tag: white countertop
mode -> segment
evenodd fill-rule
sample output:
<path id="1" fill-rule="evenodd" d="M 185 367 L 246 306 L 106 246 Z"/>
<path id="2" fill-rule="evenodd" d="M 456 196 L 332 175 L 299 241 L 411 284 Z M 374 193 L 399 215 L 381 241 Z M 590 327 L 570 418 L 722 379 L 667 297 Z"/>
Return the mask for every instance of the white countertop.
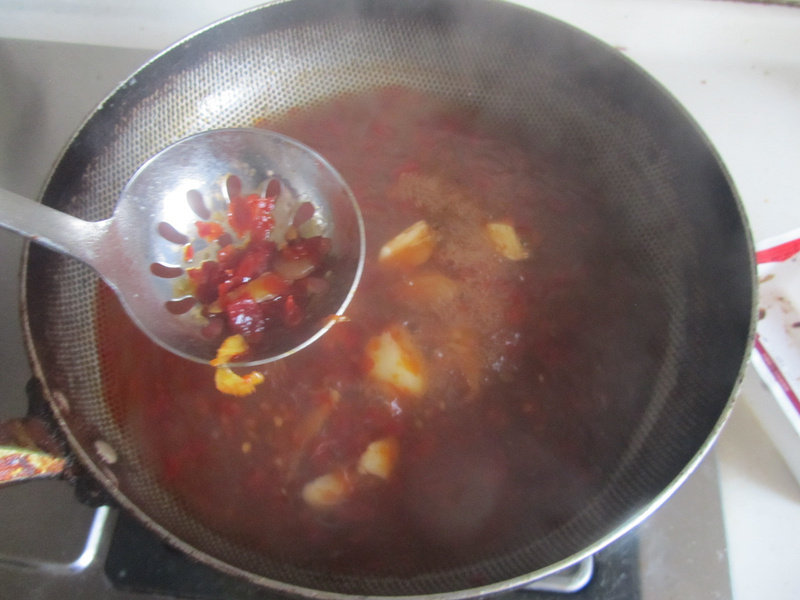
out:
<path id="1" fill-rule="evenodd" d="M 796 173 L 800 167 L 800 8 L 718 0 L 517 0 L 522 3 L 570 23 L 619 48 L 655 76 L 681 101 L 709 136 L 729 170 L 746 207 L 756 242 L 800 226 L 800 187 Z M 749 368 L 736 407 L 714 451 L 719 467 L 734 600 L 792 600 L 800 596 L 800 487 L 754 416 L 751 406 L 768 392 Z M 0 0 L 0 37 L 160 50 L 189 32 L 255 3 L 245 0 L 38 0 L 34 2 Z M 66 124 L 65 137 L 80 124 Z"/>

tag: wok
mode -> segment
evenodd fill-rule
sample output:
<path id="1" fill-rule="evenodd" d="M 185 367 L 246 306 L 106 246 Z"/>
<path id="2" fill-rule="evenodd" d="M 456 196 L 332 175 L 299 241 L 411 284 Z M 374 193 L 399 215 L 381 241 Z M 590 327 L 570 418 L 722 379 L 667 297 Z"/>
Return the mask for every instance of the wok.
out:
<path id="1" fill-rule="evenodd" d="M 106 396 L 96 327 L 95 274 L 81 264 L 37 246 L 27 248 L 23 271 L 23 322 L 30 362 L 73 452 L 122 507 L 183 552 L 218 569 L 278 591 L 315 597 L 440 595 L 456 599 L 508 590 L 574 563 L 625 533 L 658 507 L 691 472 L 713 443 L 729 412 L 753 332 L 754 263 L 745 216 L 729 178 L 709 142 L 689 116 L 655 81 L 620 53 L 555 20 L 509 3 L 487 0 L 293 0 L 268 4 L 218 23 L 183 40 L 142 67 L 99 105 L 68 145 L 49 178 L 41 202 L 87 220 L 109 218 L 120 189 L 140 163 L 170 143 L 202 130 L 243 126 L 346 93 L 393 85 L 467 103 L 492 119 L 513 124 L 518 138 L 552 157 L 610 208 L 614 235 L 658 291 L 661 331 L 653 378 L 641 391 L 635 411 L 619 408 L 625 431 L 614 467 L 603 472 L 603 485 L 574 505 L 568 517 L 534 532 L 520 531 L 514 543 L 415 573 L 355 575 L 279 559 L 229 539 L 195 516 L 163 488 Z"/>

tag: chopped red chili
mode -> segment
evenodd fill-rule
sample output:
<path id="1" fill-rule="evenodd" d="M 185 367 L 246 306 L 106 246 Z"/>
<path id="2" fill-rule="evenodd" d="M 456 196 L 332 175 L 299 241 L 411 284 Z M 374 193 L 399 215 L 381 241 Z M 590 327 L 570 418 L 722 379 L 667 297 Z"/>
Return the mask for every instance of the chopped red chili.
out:
<path id="1" fill-rule="evenodd" d="M 208 221 L 198 221 L 196 224 L 198 235 L 202 238 L 208 241 L 214 241 L 221 237 L 224 232 L 224 230 L 219 223 Z"/>
<path id="2" fill-rule="evenodd" d="M 321 236 L 302 237 L 296 228 L 312 219 L 314 212 L 313 203 L 301 202 L 290 217 L 289 234 L 277 241 L 271 237 L 276 225 L 273 212 L 283 189 L 278 179 L 271 179 L 264 194 L 243 193 L 241 179 L 231 175 L 226 182 L 225 189 L 228 195 L 228 209 L 224 220 L 203 220 L 196 223 L 197 235 L 208 243 L 210 250 L 197 251 L 191 243 L 184 249 L 184 259 L 192 264 L 197 256 L 204 257 L 200 263 L 186 268 L 191 295 L 201 306 L 201 312 L 209 321 L 203 332 L 220 338 L 241 333 L 249 345 L 269 343 L 270 332 L 282 335 L 284 330 L 297 328 L 308 315 L 307 304 L 313 296 L 325 293 L 330 288 L 325 277 L 332 240 Z M 189 196 L 196 204 L 198 192 Z"/>

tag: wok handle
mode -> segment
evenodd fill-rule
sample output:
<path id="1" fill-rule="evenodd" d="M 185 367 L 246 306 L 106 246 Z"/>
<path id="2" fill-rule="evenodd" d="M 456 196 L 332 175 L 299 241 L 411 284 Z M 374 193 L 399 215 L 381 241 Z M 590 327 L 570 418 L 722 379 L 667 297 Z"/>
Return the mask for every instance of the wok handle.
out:
<path id="1" fill-rule="evenodd" d="M 0 226 L 56 251 L 76 258 L 92 266 L 96 262 L 101 241 L 110 224 L 110 220 L 94 222 L 86 221 L 34 201 L 0 187 Z"/>
<path id="2" fill-rule="evenodd" d="M 64 475 L 69 462 L 63 455 L 60 444 L 54 437 L 45 421 L 37 416 L 29 416 L 0 422 L 0 486 L 34 479 L 58 477 Z"/>

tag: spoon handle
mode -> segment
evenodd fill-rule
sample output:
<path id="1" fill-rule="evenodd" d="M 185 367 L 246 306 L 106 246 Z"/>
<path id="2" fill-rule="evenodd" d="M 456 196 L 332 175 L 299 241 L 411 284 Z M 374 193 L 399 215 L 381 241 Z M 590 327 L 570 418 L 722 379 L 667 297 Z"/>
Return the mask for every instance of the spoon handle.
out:
<path id="1" fill-rule="evenodd" d="M 58 252 L 69 255 L 93 266 L 96 264 L 101 240 L 108 229 L 111 220 L 95 222 L 85 221 L 26 198 L 13 192 L 0 188 L 0 227 L 7 229 Z"/>

